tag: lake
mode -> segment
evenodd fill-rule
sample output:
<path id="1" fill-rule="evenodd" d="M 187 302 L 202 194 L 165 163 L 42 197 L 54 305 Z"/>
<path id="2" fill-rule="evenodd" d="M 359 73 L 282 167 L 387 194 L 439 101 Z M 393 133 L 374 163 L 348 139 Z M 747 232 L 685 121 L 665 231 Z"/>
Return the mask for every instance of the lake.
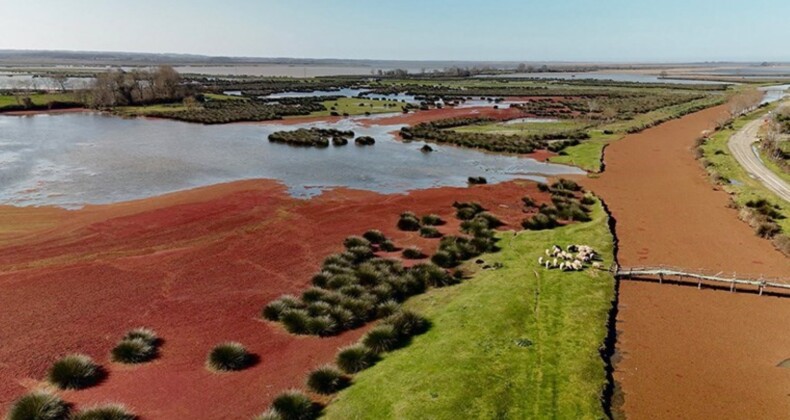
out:
<path id="1" fill-rule="evenodd" d="M 269 178 L 282 181 L 293 196 L 307 198 L 333 187 L 348 187 L 385 193 L 397 193 L 440 186 L 465 186 L 469 176 L 486 176 L 491 183 L 518 178 L 543 180 L 543 175 L 584 174 L 581 170 L 567 166 L 543 163 L 521 157 L 497 155 L 449 146 L 434 146 L 434 153 L 421 153 L 422 142 L 401 143 L 391 134 L 402 126 L 381 125 L 366 127 L 360 124 L 361 118 L 346 119 L 334 124 L 319 123 L 284 126 L 276 123 L 258 124 L 202 125 L 151 119 L 125 119 L 97 113 L 75 113 L 58 115 L 0 116 L 0 203 L 21 206 L 50 204 L 69 208 L 143 198 L 186 189 L 242 179 Z M 357 135 L 372 135 L 378 142 L 373 146 L 364 147 L 353 145 L 321 149 L 296 147 L 270 143 L 267 138 L 273 131 L 313 126 L 354 130 Z"/>

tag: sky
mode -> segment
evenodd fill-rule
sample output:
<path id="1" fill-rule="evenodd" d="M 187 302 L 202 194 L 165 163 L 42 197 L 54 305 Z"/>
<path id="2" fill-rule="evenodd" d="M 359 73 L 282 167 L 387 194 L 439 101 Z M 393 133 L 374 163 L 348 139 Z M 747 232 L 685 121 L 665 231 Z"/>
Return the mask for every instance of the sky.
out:
<path id="1" fill-rule="evenodd" d="M 0 49 L 35 49 L 208 54 L 222 56 L 422 60 L 654 62 L 666 61 L 790 61 L 790 1 L 786 0 L 497 0 L 166 0 L 0 0 Z"/>

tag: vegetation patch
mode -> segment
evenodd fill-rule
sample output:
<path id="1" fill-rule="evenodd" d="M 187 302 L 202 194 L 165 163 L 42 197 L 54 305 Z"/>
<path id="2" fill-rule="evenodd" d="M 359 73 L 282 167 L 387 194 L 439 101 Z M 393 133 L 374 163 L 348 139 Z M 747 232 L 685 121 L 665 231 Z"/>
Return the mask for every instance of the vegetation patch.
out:
<path id="1" fill-rule="evenodd" d="M 111 359 L 116 362 L 131 364 L 143 363 L 151 360 L 157 357 L 158 353 L 158 347 L 161 341 L 157 335 L 153 330 L 146 328 L 138 328 L 128 331 L 121 341 L 115 346 L 111 352 Z"/>
<path id="2" fill-rule="evenodd" d="M 786 255 L 790 255 L 790 205 L 765 187 L 757 180 L 751 178 L 732 155 L 727 145 L 729 138 L 750 122 L 762 117 L 765 113 L 774 109 L 776 104 L 763 107 L 721 125 L 720 129 L 707 138 L 701 138 L 698 142 L 697 156 L 713 181 L 730 194 L 734 206 L 740 210 L 740 217 L 752 226 L 757 235 L 771 240 L 777 248 Z"/>
<path id="3" fill-rule="evenodd" d="M 61 389 L 83 389 L 97 384 L 103 377 L 104 373 L 100 366 L 93 361 L 89 356 L 81 354 L 72 354 L 63 357 L 54 363 L 50 369 L 48 375 L 48 380 Z"/>
<path id="4" fill-rule="evenodd" d="M 343 145 L 348 143 L 347 139 L 354 136 L 354 131 L 345 131 L 333 129 L 309 128 L 302 128 L 292 131 L 278 131 L 273 133 L 268 136 L 268 140 L 273 143 L 279 143 L 297 146 L 316 147 L 328 147 L 331 142 L 336 145 Z M 339 139 L 339 141 L 334 140 Z"/>
<path id="5" fill-rule="evenodd" d="M 21 397 L 15 401 L 7 415 L 7 420 L 68 420 L 70 409 L 68 404 L 61 399 L 57 395 L 44 391 L 35 391 Z"/>
<path id="6" fill-rule="evenodd" d="M 250 366 L 254 362 L 254 357 L 242 344 L 235 342 L 227 342 L 218 345 L 212 349 L 207 358 L 207 366 L 212 370 L 225 372 L 230 371 L 236 371 L 244 369 Z"/>
<path id="7" fill-rule="evenodd" d="M 353 386 L 340 392 L 325 414 L 328 419 L 376 418 L 606 418 L 600 399 L 607 377 L 599 351 L 607 334 L 607 322 L 614 295 L 614 281 L 609 273 L 602 271 L 566 272 L 535 269 L 535 262 L 545 249 L 555 243 L 587 243 L 599 250 L 605 260 L 612 261 L 613 242 L 602 207 L 598 204 L 591 207 L 591 222 L 570 224 L 553 230 L 501 234 L 502 252 L 485 256 L 486 262 L 502 264 L 497 271 L 481 271 L 457 287 L 434 290 L 408 301 L 405 306 L 425 314 L 432 324 L 430 329 L 402 350 L 384 354 L 376 365 L 355 375 Z"/>

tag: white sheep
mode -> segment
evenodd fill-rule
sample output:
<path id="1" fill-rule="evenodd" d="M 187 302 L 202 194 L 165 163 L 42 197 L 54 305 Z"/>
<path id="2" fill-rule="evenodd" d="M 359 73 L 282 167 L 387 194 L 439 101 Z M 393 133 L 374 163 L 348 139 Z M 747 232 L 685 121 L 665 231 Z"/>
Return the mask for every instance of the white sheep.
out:
<path id="1" fill-rule="evenodd" d="M 592 267 L 596 269 L 602 269 L 603 267 L 603 265 L 599 262 L 593 262 Z"/>
<path id="2" fill-rule="evenodd" d="M 546 260 L 545 263 L 545 267 L 546 269 L 550 269 L 551 268 L 550 261 Z"/>
<path id="3" fill-rule="evenodd" d="M 547 248 L 545 251 L 545 255 L 548 257 L 552 256 L 551 255 L 549 250 Z"/>
<path id="4" fill-rule="evenodd" d="M 553 263 L 552 261 L 552 266 L 555 267 L 559 266 L 558 265 L 558 261 L 557 258 L 554 258 Z"/>
<path id="5" fill-rule="evenodd" d="M 543 265 L 543 257 L 541 257 L 543 256 L 539 257 L 538 262 L 539 265 Z"/>
<path id="6" fill-rule="evenodd" d="M 559 265 L 559 269 L 562 271 L 565 271 L 565 263 L 563 262 L 562 261 Z"/>
<path id="7" fill-rule="evenodd" d="M 580 271 L 583 267 L 583 266 L 582 262 L 578 260 L 574 260 L 571 264 L 573 269 Z"/>

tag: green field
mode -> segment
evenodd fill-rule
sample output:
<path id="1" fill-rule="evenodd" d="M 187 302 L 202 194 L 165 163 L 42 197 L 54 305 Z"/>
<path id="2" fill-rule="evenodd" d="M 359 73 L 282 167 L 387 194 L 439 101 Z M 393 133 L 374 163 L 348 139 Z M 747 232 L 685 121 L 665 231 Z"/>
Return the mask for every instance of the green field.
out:
<path id="1" fill-rule="evenodd" d="M 140 106 L 129 106 L 115 107 L 114 110 L 117 114 L 125 116 L 144 116 L 153 113 L 162 113 L 183 111 L 188 108 L 181 103 L 177 103 L 173 104 L 163 104 Z"/>
<path id="2" fill-rule="evenodd" d="M 401 112 L 401 108 L 405 104 L 395 101 L 352 98 L 340 98 L 336 100 L 324 101 L 323 104 L 326 108 L 326 111 L 313 112 L 309 116 L 330 116 L 332 111 L 334 111 L 341 115 L 347 114 L 350 115 L 363 115 L 367 112 L 371 114 Z M 333 106 L 336 109 L 332 110 Z"/>
<path id="3" fill-rule="evenodd" d="M 492 134 L 515 135 L 540 135 L 571 132 L 581 130 L 587 128 L 590 124 L 584 121 L 576 120 L 557 120 L 559 121 L 545 122 L 505 123 L 497 123 L 470 125 L 452 128 L 453 131 L 464 132 L 476 132 Z"/>
<path id="4" fill-rule="evenodd" d="M 614 297 L 614 279 L 605 271 L 563 272 L 538 268 L 537 259 L 550 244 L 587 243 L 603 254 L 606 265 L 612 262 L 613 242 L 602 207 L 596 204 L 591 222 L 571 225 L 551 230 L 501 234 L 501 252 L 483 256 L 487 263 L 501 262 L 505 267 L 494 271 L 480 271 L 461 285 L 435 290 L 409 300 L 405 306 L 427 316 L 433 324 L 432 328 L 406 348 L 385 355 L 381 362 L 356 376 L 352 386 L 339 394 L 325 411 L 328 419 L 499 419 L 550 418 L 595 419 L 605 418 L 600 398 L 606 379 L 604 364 L 599 353 L 607 332 L 607 321 Z"/>
<path id="5" fill-rule="evenodd" d="M 610 142 L 621 138 L 624 134 L 605 134 L 600 130 L 589 130 L 590 139 L 584 141 L 577 145 L 568 147 L 564 149 L 562 154 L 555 156 L 549 158 L 549 162 L 571 165 L 581 168 L 589 172 L 597 173 L 601 171 L 602 165 L 603 148 Z"/>
<path id="6" fill-rule="evenodd" d="M 73 102 L 77 100 L 73 95 L 66 93 L 37 93 L 30 96 L 34 105 L 41 106 L 45 106 L 52 102 Z M 11 95 L 0 95 L 0 110 L 6 107 L 16 107 L 20 105 L 15 96 Z"/>
<path id="7" fill-rule="evenodd" d="M 759 109 L 735 120 L 732 125 L 733 129 L 722 129 L 713 134 L 703 145 L 704 159 L 709 162 L 708 173 L 717 174 L 731 181 L 723 187 L 739 206 L 744 206 L 746 201 L 764 199 L 778 207 L 779 212 L 786 217 L 777 221 L 785 234 L 790 233 L 790 205 L 766 188 L 758 181 L 750 177 L 732 156 L 727 144 L 730 137 L 749 122 L 761 117 L 767 112 L 775 108 L 776 103 L 768 107 Z"/>

